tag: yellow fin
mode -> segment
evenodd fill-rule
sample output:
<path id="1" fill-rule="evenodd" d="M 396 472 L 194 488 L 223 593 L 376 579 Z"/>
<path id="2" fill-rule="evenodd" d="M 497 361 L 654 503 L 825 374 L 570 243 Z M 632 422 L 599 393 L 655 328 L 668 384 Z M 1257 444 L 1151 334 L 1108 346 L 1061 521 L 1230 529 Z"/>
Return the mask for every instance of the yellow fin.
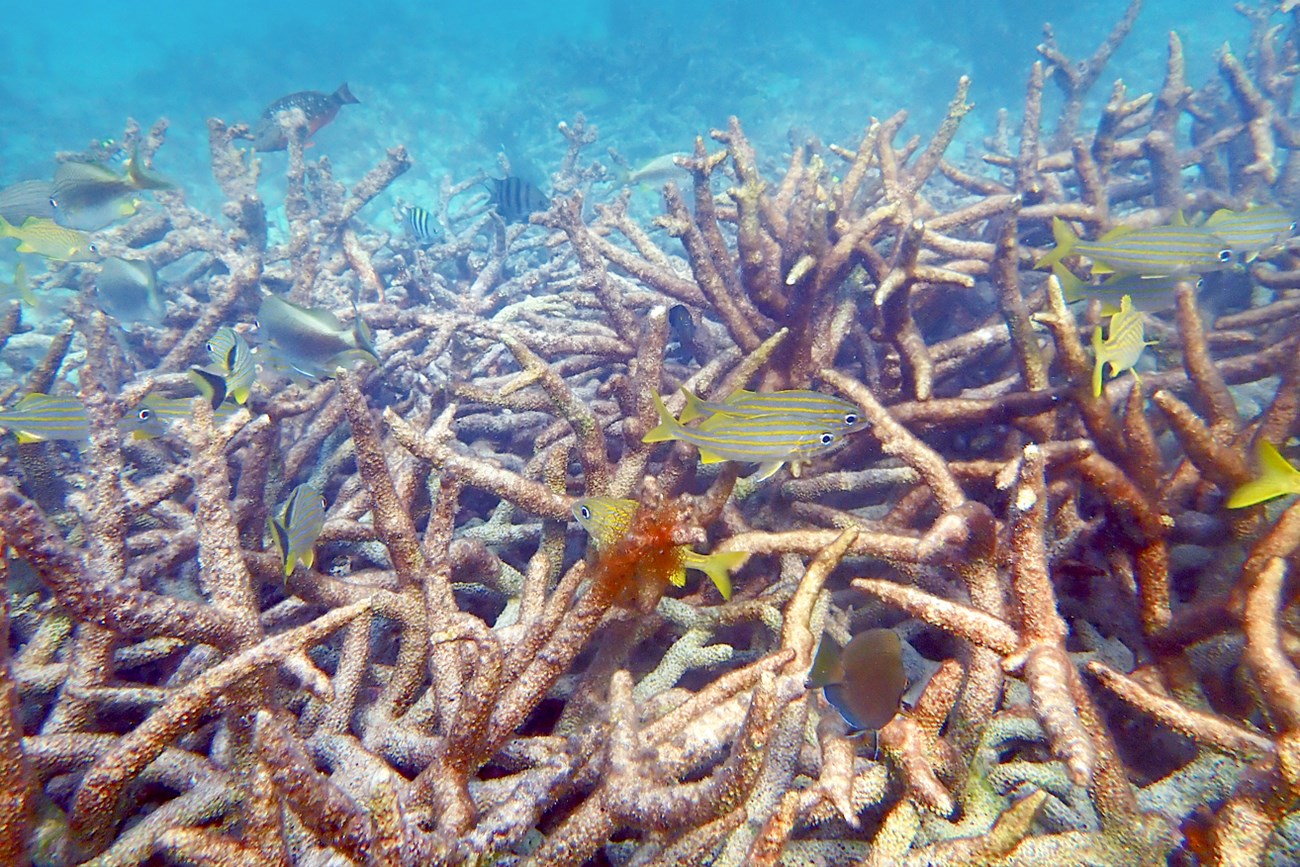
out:
<path id="1" fill-rule="evenodd" d="M 1300 493 L 1300 472 L 1285 459 L 1271 443 L 1261 439 L 1256 444 L 1256 454 L 1259 465 L 1259 477 L 1237 488 L 1225 503 L 1228 508 L 1241 508 L 1258 504 L 1282 495 Z"/>
<path id="2" fill-rule="evenodd" d="M 1054 217 L 1052 224 L 1053 235 L 1055 240 L 1055 247 L 1039 259 L 1034 267 L 1039 270 L 1046 270 L 1069 254 L 1079 239 L 1071 226 L 1059 217 Z"/>
<path id="3" fill-rule="evenodd" d="M 1092 390 L 1095 397 L 1100 397 L 1102 389 L 1103 369 L 1105 358 L 1101 325 L 1094 328 L 1092 339 L 1092 344 L 1096 356 L 1092 382 Z"/>
<path id="4" fill-rule="evenodd" d="M 677 439 L 678 432 L 681 428 L 681 424 L 672 416 L 657 393 L 652 395 L 661 423 L 646 433 L 642 439 L 642 443 L 651 443 L 667 441 Z"/>
<path id="5" fill-rule="evenodd" d="M 682 386 L 680 390 L 686 399 L 686 404 L 678 420 L 680 423 L 684 424 L 692 420 L 709 415 L 710 411 L 704 406 L 704 401 L 684 386 Z"/>
<path id="6" fill-rule="evenodd" d="M 730 600 L 732 588 L 729 573 L 743 564 L 747 557 L 746 553 L 737 551 L 717 552 L 706 555 L 702 555 L 688 549 L 685 559 L 686 567 L 704 572 L 712 581 L 724 600 Z"/>

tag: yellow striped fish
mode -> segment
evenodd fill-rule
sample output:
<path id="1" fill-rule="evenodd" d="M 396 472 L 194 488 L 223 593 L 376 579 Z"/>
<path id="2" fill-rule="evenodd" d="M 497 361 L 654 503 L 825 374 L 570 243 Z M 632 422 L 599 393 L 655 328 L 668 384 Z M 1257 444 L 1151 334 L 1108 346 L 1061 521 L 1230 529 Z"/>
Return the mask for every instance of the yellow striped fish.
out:
<path id="1" fill-rule="evenodd" d="M 1059 218 L 1054 218 L 1052 227 L 1057 246 L 1041 258 L 1035 266 L 1044 270 L 1071 254 L 1082 255 L 1093 261 L 1093 273 L 1119 272 L 1147 276 L 1162 276 L 1205 273 L 1229 268 L 1235 261 L 1233 251 L 1225 241 L 1205 228 L 1182 225 L 1162 226 L 1142 229 L 1120 226 L 1105 234 L 1098 241 L 1084 241 L 1077 236 L 1069 224 Z"/>
<path id="2" fill-rule="evenodd" d="M 125 416 L 119 426 L 120 430 L 137 440 L 151 439 L 165 434 L 177 420 L 191 418 L 193 397 L 168 398 L 155 394 L 150 394 L 144 398 L 136 409 Z M 214 408 L 214 425 L 220 427 L 238 411 L 239 406 L 225 401 Z"/>
<path id="3" fill-rule="evenodd" d="M 296 562 L 300 562 L 309 569 L 313 566 L 315 557 L 314 546 L 323 526 L 325 517 L 325 502 L 322 494 L 309 484 L 300 484 L 294 488 L 278 515 L 268 520 L 272 535 L 280 552 L 286 577 L 292 574 Z"/>
<path id="4" fill-rule="evenodd" d="M 1115 274 L 1100 283 L 1085 283 L 1061 263 L 1052 265 L 1053 274 L 1058 278 L 1066 301 L 1070 303 L 1096 298 L 1102 302 L 1103 315 L 1109 316 L 1119 311 L 1119 302 L 1125 294 L 1140 299 L 1148 310 L 1158 311 L 1173 307 L 1176 299 L 1175 293 L 1178 286 L 1184 283 L 1190 284 L 1198 291 L 1203 288 L 1204 280 L 1194 275 L 1181 275 L 1146 277 L 1132 274 Z"/>
<path id="5" fill-rule="evenodd" d="M 218 372 L 225 380 L 226 393 L 236 402 L 241 405 L 247 402 L 256 374 L 253 353 L 245 338 L 229 326 L 220 328 L 206 344 L 206 349 L 216 366 Z"/>
<path id="6" fill-rule="evenodd" d="M 1297 226 L 1295 219 L 1281 208 L 1275 205 L 1252 205 L 1243 211 L 1220 209 L 1209 216 L 1204 225 L 1225 241 L 1233 251 L 1244 254 L 1248 261 L 1256 258 L 1260 252 L 1289 238 L 1295 234 Z"/>
<path id="7" fill-rule="evenodd" d="M 737 390 L 721 401 L 705 401 L 683 386 L 681 390 L 686 398 L 686 406 L 679 419 L 683 424 L 692 420 L 711 415 L 715 417 L 750 418 L 771 415 L 796 415 L 817 420 L 831 429 L 846 433 L 860 430 L 867 426 L 858 407 L 851 402 L 812 390 L 785 390 L 765 393 Z"/>
<path id="8" fill-rule="evenodd" d="M 640 504 L 636 500 L 597 496 L 579 499 L 572 508 L 573 516 L 590 535 L 598 550 L 614 544 L 625 535 Z M 676 587 L 684 586 L 686 568 L 703 572 L 710 578 L 724 599 L 729 599 L 731 595 L 730 572 L 742 564 L 746 556 L 743 552 L 716 552 L 708 555 L 700 554 L 684 545 L 674 549 L 679 559 L 676 568 L 666 577 Z"/>
<path id="9" fill-rule="evenodd" d="M 0 426 L 14 432 L 19 443 L 26 443 L 57 440 L 84 441 L 89 439 L 88 422 L 85 408 L 79 397 L 53 396 L 37 392 L 25 396 L 9 410 L 0 411 Z"/>
<path id="10" fill-rule="evenodd" d="M 61 226 L 51 219 L 35 217 L 28 217 L 17 227 L 0 217 L 0 237 L 13 237 L 19 241 L 17 252 L 33 253 L 58 261 L 81 262 L 94 261 L 99 258 L 97 247 L 86 233 Z"/>
<path id="11" fill-rule="evenodd" d="M 654 399 L 661 423 L 646 434 L 641 441 L 648 443 L 675 440 L 687 442 L 698 447 L 702 463 L 708 464 L 731 460 L 760 463 L 760 468 L 753 480 L 761 481 L 776 473 L 787 461 L 796 464 L 832 450 L 843 440 L 842 435 L 818 420 L 796 415 L 770 416 L 739 418 L 724 416 L 716 426 L 707 430 L 684 427 L 668 410 L 656 393 Z"/>
<path id="12" fill-rule="evenodd" d="M 1281 455 L 1275 446 L 1261 438 L 1256 444 L 1256 451 L 1259 473 L 1257 478 L 1237 488 L 1226 501 L 1227 508 L 1241 508 L 1258 504 L 1277 497 L 1290 494 L 1300 494 L 1300 472 Z"/>
<path id="13" fill-rule="evenodd" d="M 1139 378 L 1134 366 L 1149 342 L 1144 340 L 1144 325 L 1142 312 L 1133 307 L 1131 297 L 1126 295 L 1121 298 L 1120 310 L 1111 317 L 1107 337 L 1103 342 L 1101 325 L 1096 326 L 1093 333 L 1092 342 L 1096 358 L 1093 377 L 1093 396 L 1101 396 L 1104 364 L 1109 363 L 1111 378 L 1126 370 L 1132 370 L 1135 379 Z"/>

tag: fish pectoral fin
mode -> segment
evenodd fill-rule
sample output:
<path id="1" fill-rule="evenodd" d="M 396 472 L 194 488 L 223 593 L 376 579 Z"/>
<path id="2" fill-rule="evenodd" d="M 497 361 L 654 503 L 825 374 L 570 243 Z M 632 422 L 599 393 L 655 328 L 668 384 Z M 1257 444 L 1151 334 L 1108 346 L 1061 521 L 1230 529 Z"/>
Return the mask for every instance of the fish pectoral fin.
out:
<path id="1" fill-rule="evenodd" d="M 728 459 L 708 449 L 702 447 L 699 449 L 701 462 L 705 464 L 713 464 L 727 461 Z"/>
<path id="2" fill-rule="evenodd" d="M 766 480 L 775 474 L 784 465 L 785 461 L 771 461 L 760 464 L 759 471 L 752 477 L 752 481 L 759 482 Z"/>
<path id="3" fill-rule="evenodd" d="M 676 587 L 684 587 L 686 580 L 686 567 L 682 564 L 670 572 L 667 577 L 670 584 Z"/>

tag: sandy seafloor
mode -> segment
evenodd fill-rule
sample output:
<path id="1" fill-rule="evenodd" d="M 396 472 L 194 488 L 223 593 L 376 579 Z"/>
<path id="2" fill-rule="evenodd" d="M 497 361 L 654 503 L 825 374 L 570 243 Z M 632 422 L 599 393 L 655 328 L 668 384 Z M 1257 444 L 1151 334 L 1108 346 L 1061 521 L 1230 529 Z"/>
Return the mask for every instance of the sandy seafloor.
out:
<path id="1" fill-rule="evenodd" d="M 447 172 L 458 178 L 496 169 L 496 154 L 503 148 L 517 169 L 544 183 L 565 149 L 555 125 L 581 112 L 601 130 L 600 145 L 615 147 L 634 163 L 690 147 L 694 138 L 738 115 L 761 152 L 779 158 L 791 129 L 832 142 L 854 143 L 870 117 L 910 110 L 909 131 L 927 135 L 942 114 L 958 75 L 970 74 L 975 111 L 962 123 L 965 147 L 977 147 L 1003 106 L 1018 117 L 1026 74 L 1047 21 L 1070 56 L 1087 57 L 1126 8 L 1124 2 L 1070 3 L 1021 0 L 767 3 L 695 0 L 541 3 L 444 2 L 276 3 L 229 0 L 223 3 L 7 3 L 0 32 L 0 185 L 51 174 L 53 153 L 120 135 L 125 118 L 170 119 L 169 141 L 156 162 L 200 207 L 215 211 L 219 198 L 207 164 L 206 118 L 252 121 L 267 104 L 288 92 L 332 89 L 345 80 L 361 101 L 316 136 L 315 154 L 328 154 L 340 179 L 354 181 L 393 144 L 405 144 L 417 164 L 388 191 L 410 202 L 427 201 Z M 1134 92 L 1159 88 L 1170 29 L 1183 38 L 1193 87 L 1214 76 L 1213 53 L 1225 40 L 1244 53 L 1249 25 L 1227 0 L 1150 0 L 1094 92 L 1103 99 L 1113 78 L 1123 78 Z M 263 193 L 271 208 L 281 199 L 283 153 L 266 156 Z M 390 198 L 380 197 L 361 216 L 391 227 Z M 0 243 L 0 258 L 12 263 L 12 241 Z"/>

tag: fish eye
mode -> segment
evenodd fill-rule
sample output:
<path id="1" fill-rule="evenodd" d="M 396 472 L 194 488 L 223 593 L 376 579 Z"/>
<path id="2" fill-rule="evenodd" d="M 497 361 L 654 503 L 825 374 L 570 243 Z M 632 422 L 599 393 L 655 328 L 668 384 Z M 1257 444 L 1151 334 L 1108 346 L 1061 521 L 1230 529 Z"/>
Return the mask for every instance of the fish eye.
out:
<path id="1" fill-rule="evenodd" d="M 583 519 L 591 519 L 591 512 L 588 506 L 581 506 L 580 509 L 580 517 Z"/>
<path id="2" fill-rule="evenodd" d="M 147 408 L 143 408 L 138 411 L 137 416 L 141 422 L 147 422 L 152 416 L 152 411 Z"/>
<path id="3" fill-rule="evenodd" d="M 215 351 L 212 343 L 208 341 L 205 345 L 205 350 L 210 353 Z"/>
<path id="4" fill-rule="evenodd" d="M 88 251 L 94 254 L 99 254 L 99 249 L 97 244 L 92 242 L 88 246 Z"/>
<path id="5" fill-rule="evenodd" d="M 821 444 L 825 446 L 830 445 L 835 441 L 835 435 L 829 432 L 825 432 L 821 434 L 820 439 Z"/>
<path id="6" fill-rule="evenodd" d="M 844 423 L 851 426 L 858 422 L 858 415 L 855 413 L 847 413 L 844 417 Z"/>
<path id="7" fill-rule="evenodd" d="M 49 199 L 49 203 L 51 207 L 56 209 L 59 207 L 59 203 L 55 197 L 51 196 Z"/>
<path id="8" fill-rule="evenodd" d="M 1232 261 L 1233 255 L 1231 249 L 1227 249 L 1219 251 L 1218 256 L 1219 261 L 1223 263 L 1228 263 Z"/>
<path id="9" fill-rule="evenodd" d="M 1195 288 L 1198 292 L 1204 288 L 1205 282 L 1204 278 L 1198 278 L 1195 284 Z"/>

